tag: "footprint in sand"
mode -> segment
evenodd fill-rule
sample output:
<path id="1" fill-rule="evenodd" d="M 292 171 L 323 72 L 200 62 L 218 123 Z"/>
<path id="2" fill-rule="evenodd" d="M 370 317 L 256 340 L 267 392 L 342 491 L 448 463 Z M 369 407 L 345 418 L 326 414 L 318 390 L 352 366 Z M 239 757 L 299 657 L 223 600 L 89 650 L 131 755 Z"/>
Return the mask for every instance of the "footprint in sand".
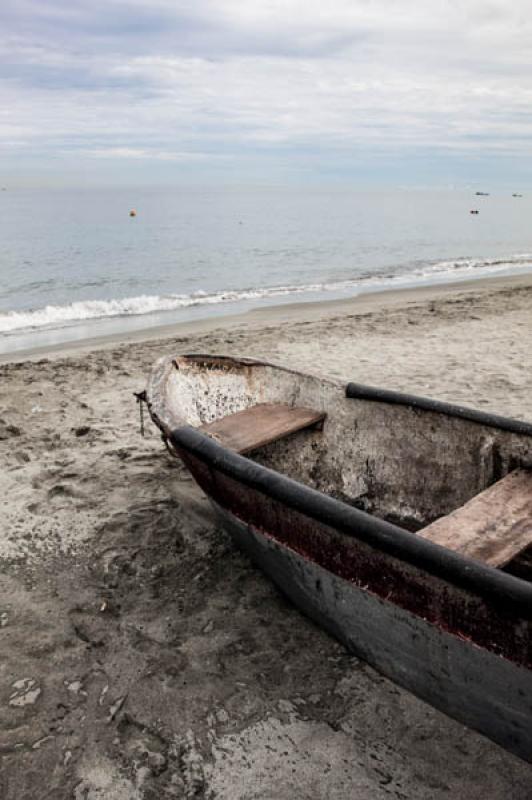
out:
<path id="1" fill-rule="evenodd" d="M 0 440 L 6 440 L 15 437 L 19 437 L 23 434 L 21 430 L 18 426 L 11 424 L 7 423 L 4 419 L 0 419 Z"/>

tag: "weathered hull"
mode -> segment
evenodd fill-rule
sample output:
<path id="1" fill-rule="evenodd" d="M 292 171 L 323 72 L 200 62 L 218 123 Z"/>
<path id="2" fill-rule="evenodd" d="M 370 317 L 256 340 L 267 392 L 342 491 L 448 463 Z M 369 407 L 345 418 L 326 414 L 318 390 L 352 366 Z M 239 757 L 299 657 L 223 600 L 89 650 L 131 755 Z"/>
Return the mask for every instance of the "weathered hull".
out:
<path id="1" fill-rule="evenodd" d="M 530 573 L 530 566 L 512 575 L 411 533 L 454 510 L 513 470 L 532 468 L 532 425 L 437 402 L 351 384 L 347 387 L 248 359 L 186 355 L 175 362 L 163 359 L 155 367 L 147 394 L 152 417 L 215 506 L 239 547 L 307 614 L 378 670 L 442 711 L 482 733 L 525 760 L 532 762 L 532 584 L 514 575 Z M 198 426 L 262 403 L 282 403 L 319 410 L 327 415 L 323 430 L 300 432 L 256 450 L 251 458 L 244 458 L 204 434 Z"/>
<path id="2" fill-rule="evenodd" d="M 349 535 L 338 528 L 333 517 L 329 525 L 277 500 L 273 492 L 259 492 L 232 472 L 231 463 L 209 464 L 186 448 L 179 451 L 199 485 L 205 490 L 234 541 L 277 585 L 307 615 L 386 676 L 440 710 L 481 733 L 522 758 L 532 762 L 532 672 L 530 668 L 530 623 L 527 605 L 515 596 L 507 606 L 498 593 L 495 579 L 494 591 L 473 591 L 475 576 L 465 572 L 463 588 L 445 577 L 447 566 L 444 559 L 440 575 L 432 574 L 363 541 L 366 532 L 354 522 Z M 466 586 L 472 576 L 473 587 Z"/>
<path id="3" fill-rule="evenodd" d="M 532 761 L 532 676 L 530 671 L 474 645 L 469 641 L 453 635 L 371 592 L 340 578 L 251 526 L 214 502 L 214 506 L 237 546 L 249 556 L 305 614 L 338 639 L 349 649 L 396 683 L 450 716 L 481 733 L 527 761 Z"/>

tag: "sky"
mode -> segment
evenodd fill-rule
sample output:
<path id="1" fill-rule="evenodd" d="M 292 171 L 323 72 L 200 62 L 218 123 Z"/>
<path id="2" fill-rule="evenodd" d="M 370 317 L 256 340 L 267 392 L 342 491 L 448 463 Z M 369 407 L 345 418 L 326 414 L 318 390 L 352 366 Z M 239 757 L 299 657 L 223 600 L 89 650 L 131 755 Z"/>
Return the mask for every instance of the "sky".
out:
<path id="1" fill-rule="evenodd" d="M 133 184 L 337 184 L 351 186 L 512 186 L 517 189 L 532 185 L 532 17 L 529 0 L 324 0 L 42 0 L 0 0 L 0 184 L 17 185 Z"/>

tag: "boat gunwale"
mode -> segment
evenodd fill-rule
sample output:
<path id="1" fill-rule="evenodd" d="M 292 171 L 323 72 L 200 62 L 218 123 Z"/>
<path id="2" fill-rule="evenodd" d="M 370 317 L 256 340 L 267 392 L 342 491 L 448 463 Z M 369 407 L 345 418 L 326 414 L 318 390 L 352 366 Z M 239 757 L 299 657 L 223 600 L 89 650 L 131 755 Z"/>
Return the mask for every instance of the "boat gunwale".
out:
<path id="1" fill-rule="evenodd" d="M 487 412 L 439 400 L 353 382 L 349 382 L 346 386 L 345 393 L 346 398 L 373 401 L 406 406 L 417 409 L 459 418 L 474 422 L 487 427 L 492 427 L 504 431 L 532 437 L 532 423 Z"/>
<path id="2" fill-rule="evenodd" d="M 291 478 L 230 450 L 188 424 L 172 430 L 169 436 L 174 447 L 184 450 L 225 475 L 316 521 L 365 543 L 467 591 L 510 608 L 524 618 L 532 620 L 532 586 L 526 581 L 441 546 L 405 529 L 348 505 L 342 501 L 324 494 Z M 275 538 L 275 532 L 268 533 Z"/>
<path id="3" fill-rule="evenodd" d="M 268 367 L 303 377 L 312 377 L 329 385 L 344 388 L 340 382 L 251 357 L 188 353 L 161 357 L 154 366 L 147 386 L 147 398 L 150 414 L 163 433 L 177 448 L 182 448 L 223 473 L 313 519 L 361 541 L 465 590 L 512 607 L 527 619 L 532 619 L 532 586 L 529 582 L 439 545 L 395 524 L 387 522 L 305 485 L 228 449 L 183 420 L 172 418 L 174 425 L 169 426 L 159 405 L 167 412 L 165 385 L 170 367 L 178 368 L 178 359 L 194 362 L 208 361 L 246 366 Z M 434 413 L 466 419 L 475 423 L 523 435 L 532 435 L 532 424 L 473 409 L 423 397 L 349 382 L 345 387 L 346 398 L 395 403 Z"/>

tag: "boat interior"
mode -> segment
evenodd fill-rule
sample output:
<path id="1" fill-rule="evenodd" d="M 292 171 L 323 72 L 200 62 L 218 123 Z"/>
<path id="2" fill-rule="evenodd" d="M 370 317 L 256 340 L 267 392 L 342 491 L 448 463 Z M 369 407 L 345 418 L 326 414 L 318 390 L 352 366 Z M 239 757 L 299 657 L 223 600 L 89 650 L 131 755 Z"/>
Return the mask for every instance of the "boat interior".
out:
<path id="1" fill-rule="evenodd" d="M 440 412 L 422 410 L 405 405 L 346 397 L 343 385 L 253 360 L 210 356 L 183 356 L 170 362 L 164 377 L 167 426 L 192 425 L 226 447 L 332 497 L 456 551 L 527 580 L 532 580 L 532 437 Z"/>

